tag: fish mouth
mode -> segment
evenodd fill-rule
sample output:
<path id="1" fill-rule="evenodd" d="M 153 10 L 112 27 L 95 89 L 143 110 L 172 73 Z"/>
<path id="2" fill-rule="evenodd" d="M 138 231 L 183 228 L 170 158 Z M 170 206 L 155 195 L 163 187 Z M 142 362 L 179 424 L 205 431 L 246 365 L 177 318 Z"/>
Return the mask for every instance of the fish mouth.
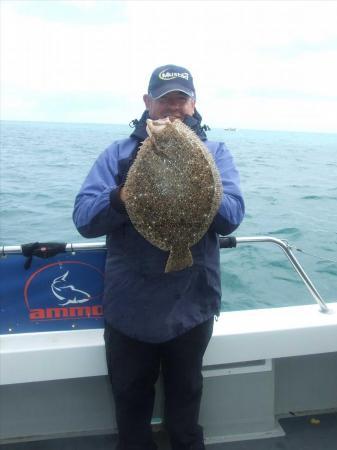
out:
<path id="1" fill-rule="evenodd" d="M 153 136 L 159 133 L 165 129 L 167 125 L 171 123 L 171 120 L 168 118 L 170 117 L 166 117 L 162 119 L 151 120 L 153 119 L 147 119 L 146 122 L 146 130 L 150 138 L 153 138 Z"/>

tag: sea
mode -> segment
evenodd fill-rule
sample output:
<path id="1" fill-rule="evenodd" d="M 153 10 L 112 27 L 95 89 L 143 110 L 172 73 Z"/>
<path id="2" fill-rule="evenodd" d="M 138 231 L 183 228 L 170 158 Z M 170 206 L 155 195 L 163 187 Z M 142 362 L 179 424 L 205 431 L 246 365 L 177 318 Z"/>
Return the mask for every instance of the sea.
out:
<path id="1" fill-rule="evenodd" d="M 239 171 L 246 205 L 246 215 L 242 225 L 232 234 L 237 237 L 270 236 L 285 240 L 291 245 L 296 257 L 324 300 L 328 302 L 337 301 L 337 134 L 252 130 L 241 129 L 231 130 L 222 129 L 210 129 L 208 139 L 223 141 L 231 151 Z M 0 185 L 1 193 L 0 246 L 15 245 L 38 241 L 42 242 L 51 241 L 74 243 L 89 241 L 79 235 L 72 222 L 72 211 L 75 197 L 85 177 L 98 155 L 114 140 L 128 137 L 132 130 L 128 125 L 1 121 Z M 226 311 L 311 304 L 314 300 L 281 249 L 270 243 L 239 244 L 236 248 L 221 250 L 222 288 L 222 310 Z M 91 241 L 104 241 L 103 237 Z"/>

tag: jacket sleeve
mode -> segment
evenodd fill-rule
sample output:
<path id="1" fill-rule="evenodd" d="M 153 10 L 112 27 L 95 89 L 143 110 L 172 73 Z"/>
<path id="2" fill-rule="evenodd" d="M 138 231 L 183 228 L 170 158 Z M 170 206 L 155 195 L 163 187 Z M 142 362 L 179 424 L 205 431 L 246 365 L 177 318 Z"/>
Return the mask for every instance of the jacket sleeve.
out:
<path id="1" fill-rule="evenodd" d="M 218 211 L 210 228 L 217 233 L 223 235 L 231 234 L 239 225 L 243 219 L 245 210 L 244 200 L 241 192 L 239 174 L 235 166 L 231 153 L 223 143 L 219 143 L 215 153 L 215 161 L 220 174 L 223 188 L 223 197 Z"/>
<path id="2" fill-rule="evenodd" d="M 92 238 L 102 236 L 112 232 L 113 230 L 129 220 L 123 203 L 119 197 L 119 191 L 121 187 L 118 183 L 118 143 L 113 143 L 110 147 L 105 150 L 97 159 L 86 178 L 75 200 L 73 215 L 74 224 L 81 235 L 88 238 Z"/>

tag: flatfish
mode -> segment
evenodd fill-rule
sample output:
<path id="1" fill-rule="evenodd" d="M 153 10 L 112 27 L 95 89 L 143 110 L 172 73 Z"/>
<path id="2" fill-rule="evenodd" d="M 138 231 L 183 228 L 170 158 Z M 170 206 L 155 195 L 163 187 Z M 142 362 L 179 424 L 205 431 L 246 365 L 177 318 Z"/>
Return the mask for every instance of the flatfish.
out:
<path id="1" fill-rule="evenodd" d="M 181 121 L 177 119 L 173 121 L 167 118 L 155 121 L 148 119 L 147 124 L 148 138 L 142 143 L 135 160 L 129 170 L 125 184 L 126 197 L 125 206 L 131 221 L 138 232 L 153 245 L 162 250 L 170 251 L 164 272 L 169 272 L 181 270 L 194 264 L 190 248 L 200 240 L 208 229 L 220 205 L 222 197 L 222 186 L 221 179 L 213 158 L 203 143 L 195 133 Z"/>

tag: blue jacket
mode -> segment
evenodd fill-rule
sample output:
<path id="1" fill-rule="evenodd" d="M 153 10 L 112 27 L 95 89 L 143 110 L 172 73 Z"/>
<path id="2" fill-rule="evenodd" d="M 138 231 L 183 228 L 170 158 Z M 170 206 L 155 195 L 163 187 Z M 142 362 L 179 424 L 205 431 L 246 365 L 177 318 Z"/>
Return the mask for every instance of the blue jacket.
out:
<path id="1" fill-rule="evenodd" d="M 221 205 L 208 231 L 200 241 L 191 248 L 194 262 L 193 266 L 178 272 L 163 273 L 169 253 L 155 247 L 143 238 L 133 226 L 119 197 L 120 186 L 124 183 L 127 172 L 134 159 L 140 141 L 134 137 L 113 142 L 97 159 L 84 182 L 75 201 L 73 219 L 78 230 L 84 237 L 91 238 L 106 235 L 107 249 L 104 296 L 103 303 L 105 320 L 122 333 L 141 341 L 156 343 L 169 340 L 185 332 L 220 312 L 221 294 L 219 250 L 218 234 L 227 235 L 234 231 L 243 219 L 244 211 L 244 204 L 239 185 L 239 176 L 230 153 L 224 144 L 205 140 L 205 144 L 214 158 L 222 179 L 224 193 Z"/>

